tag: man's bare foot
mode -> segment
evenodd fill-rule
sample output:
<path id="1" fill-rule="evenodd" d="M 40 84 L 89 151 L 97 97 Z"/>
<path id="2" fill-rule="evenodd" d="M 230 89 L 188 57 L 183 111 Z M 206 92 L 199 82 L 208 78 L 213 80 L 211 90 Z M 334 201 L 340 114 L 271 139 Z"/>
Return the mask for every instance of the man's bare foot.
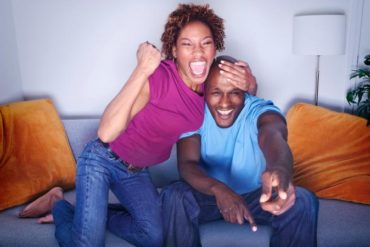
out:
<path id="1" fill-rule="evenodd" d="M 51 214 L 47 214 L 47 215 L 38 219 L 37 222 L 40 224 L 47 224 L 52 223 L 54 222 L 53 217 L 53 215 Z"/>
<path id="2" fill-rule="evenodd" d="M 62 188 L 59 187 L 55 187 L 42 196 L 38 198 L 23 209 L 21 211 L 19 214 L 19 217 L 24 218 L 31 218 L 43 216 L 51 212 L 52 207 L 55 202 L 60 200 L 63 199 L 63 192 Z"/>

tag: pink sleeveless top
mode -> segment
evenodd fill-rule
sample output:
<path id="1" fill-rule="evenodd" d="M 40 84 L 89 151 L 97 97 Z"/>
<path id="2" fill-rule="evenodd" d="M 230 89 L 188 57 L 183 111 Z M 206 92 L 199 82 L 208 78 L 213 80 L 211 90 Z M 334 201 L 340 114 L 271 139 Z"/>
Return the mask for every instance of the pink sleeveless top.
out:
<path id="1" fill-rule="evenodd" d="M 164 161 L 169 158 L 173 144 L 175 144 L 181 134 L 199 129 L 203 121 L 204 115 L 204 97 L 199 95 L 191 90 L 183 81 L 178 74 L 175 63 L 171 60 L 164 60 L 149 78 L 150 98 L 146 106 L 139 112 L 135 116 L 129 124 L 126 130 L 117 137 L 114 141 L 110 143 L 110 148 L 124 160 L 138 167 L 146 167 L 154 165 Z"/>

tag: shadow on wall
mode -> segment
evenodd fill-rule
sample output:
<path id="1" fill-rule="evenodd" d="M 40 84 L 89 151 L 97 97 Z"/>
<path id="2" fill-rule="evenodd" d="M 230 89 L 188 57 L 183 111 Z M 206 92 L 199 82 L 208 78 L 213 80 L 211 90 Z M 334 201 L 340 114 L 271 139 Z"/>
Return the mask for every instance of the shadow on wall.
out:
<path id="1" fill-rule="evenodd" d="M 43 95 L 42 94 L 38 95 L 26 96 L 25 95 L 24 100 L 33 100 L 47 98 L 47 99 L 51 99 L 55 107 L 56 108 L 61 119 L 100 119 L 101 117 L 101 115 L 61 115 L 59 110 L 58 109 L 60 108 L 56 100 L 52 97 L 49 95 Z"/>
<path id="2" fill-rule="evenodd" d="M 288 105 L 288 109 L 289 109 L 294 105 L 298 103 L 305 103 L 314 105 L 314 100 L 310 100 L 306 98 L 301 98 L 297 97 L 299 98 L 294 98 L 288 102 L 287 107 Z M 343 112 L 343 107 L 341 106 L 324 103 L 319 102 L 319 107 L 323 107 L 329 109 L 333 111 L 339 112 Z"/>
<path id="3" fill-rule="evenodd" d="M 5 105 L 10 103 L 19 101 L 23 101 L 24 99 L 23 97 L 19 95 L 14 95 L 16 96 L 12 96 L 0 97 L 0 105 Z"/>

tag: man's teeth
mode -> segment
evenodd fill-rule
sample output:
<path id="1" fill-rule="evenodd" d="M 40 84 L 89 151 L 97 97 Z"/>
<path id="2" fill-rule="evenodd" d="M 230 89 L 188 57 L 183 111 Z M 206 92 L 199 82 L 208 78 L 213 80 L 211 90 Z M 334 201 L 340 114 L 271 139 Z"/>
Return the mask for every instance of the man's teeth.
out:
<path id="1" fill-rule="evenodd" d="M 227 115 L 231 113 L 233 111 L 231 110 L 217 110 L 218 113 L 222 115 Z"/>
<path id="2" fill-rule="evenodd" d="M 199 75 L 203 73 L 205 69 L 206 65 L 206 62 L 202 61 L 197 61 L 199 62 L 194 62 L 190 63 L 190 67 L 193 73 L 197 75 Z"/>

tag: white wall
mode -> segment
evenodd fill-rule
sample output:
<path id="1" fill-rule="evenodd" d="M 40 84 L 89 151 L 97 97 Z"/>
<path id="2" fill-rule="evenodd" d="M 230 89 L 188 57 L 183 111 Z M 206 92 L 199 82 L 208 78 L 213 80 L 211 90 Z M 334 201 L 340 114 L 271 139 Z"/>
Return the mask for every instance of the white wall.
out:
<path id="1" fill-rule="evenodd" d="M 62 115 L 99 115 L 110 100 L 118 91 L 128 77 L 135 64 L 135 54 L 139 43 L 146 40 L 150 40 L 159 45 L 160 34 L 167 14 L 176 7 L 176 2 L 163 0 L 161 5 L 149 0 L 136 2 L 115 0 L 105 1 L 69 0 L 63 1 L 35 0 L 31 1 L 19 0 L 13 0 L 14 14 L 24 93 L 26 98 L 49 96 L 53 99 Z"/>
<path id="2" fill-rule="evenodd" d="M 23 90 L 26 98 L 31 98 L 47 96 L 53 99 L 60 113 L 67 116 L 84 115 L 100 115 L 109 101 L 120 89 L 136 63 L 135 54 L 138 44 L 143 41 L 148 40 L 160 47 L 160 37 L 168 15 L 180 1 L 163 0 L 159 1 L 142 0 L 136 1 L 106 0 L 54 0 L 13 0 L 13 12 Z M 300 100 L 311 102 L 314 96 L 315 57 L 299 56 L 292 54 L 292 21 L 294 15 L 305 12 L 316 13 L 345 13 L 349 24 L 354 12 L 352 6 L 356 0 L 308 0 L 304 1 L 292 0 L 234 0 L 228 1 L 208 0 L 210 4 L 219 15 L 225 19 L 227 37 L 225 54 L 229 54 L 249 62 L 259 84 L 259 96 L 273 100 L 285 112 L 293 102 Z M 347 54 L 339 56 L 321 57 L 320 104 L 341 110 L 345 103 L 345 92 L 348 86 L 348 68 L 350 59 Z M 191 2 L 206 3 L 199 0 Z"/>
<path id="3" fill-rule="evenodd" d="M 20 74 L 18 63 L 17 49 L 16 45 L 16 41 L 12 11 L 11 0 L 1 0 L 0 3 L 0 104 L 3 104 L 14 101 L 22 100 L 23 98 L 22 88 Z"/>

